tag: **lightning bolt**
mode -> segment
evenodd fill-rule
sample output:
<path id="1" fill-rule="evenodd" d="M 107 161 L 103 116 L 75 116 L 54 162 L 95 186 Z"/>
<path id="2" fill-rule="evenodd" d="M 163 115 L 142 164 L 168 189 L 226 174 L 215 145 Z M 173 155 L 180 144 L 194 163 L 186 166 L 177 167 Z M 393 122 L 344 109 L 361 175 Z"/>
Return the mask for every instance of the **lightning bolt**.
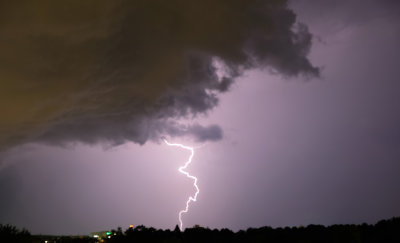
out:
<path id="1" fill-rule="evenodd" d="M 179 214 L 180 230 L 182 231 L 183 230 L 183 226 L 182 215 L 188 212 L 189 210 L 189 205 L 191 201 L 195 202 L 200 191 L 197 185 L 197 179 L 195 176 L 191 175 L 186 171 L 185 170 L 192 161 L 194 154 L 194 148 L 180 144 L 174 143 L 170 143 L 164 138 L 162 138 L 167 145 L 170 146 L 176 146 L 190 151 L 191 153 L 188 160 L 183 166 L 179 167 L 178 171 L 194 181 L 193 184 L 196 189 L 196 191 L 193 198 L 191 195 L 186 202 L 186 208 L 180 211 Z"/>

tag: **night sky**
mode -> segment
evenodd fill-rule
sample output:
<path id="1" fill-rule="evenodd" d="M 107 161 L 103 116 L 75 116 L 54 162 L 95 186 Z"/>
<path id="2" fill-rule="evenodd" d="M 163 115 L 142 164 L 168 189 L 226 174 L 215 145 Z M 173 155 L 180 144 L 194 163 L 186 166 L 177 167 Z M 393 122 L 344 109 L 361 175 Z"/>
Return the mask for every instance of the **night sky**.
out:
<path id="1" fill-rule="evenodd" d="M 37 234 L 81 234 L 119 227 L 127 228 L 130 224 L 173 229 L 178 222 L 178 213 L 195 190 L 191 181 L 176 170 L 188 159 L 189 151 L 166 145 L 161 138 L 195 147 L 195 156 L 187 171 L 198 177 L 200 194 L 183 218 L 185 228 L 197 225 L 213 228 L 245 229 L 252 227 L 374 223 L 379 220 L 400 215 L 400 2 L 395 0 L 259 0 L 37 1 L 0 1 L 0 224 L 9 223 Z"/>

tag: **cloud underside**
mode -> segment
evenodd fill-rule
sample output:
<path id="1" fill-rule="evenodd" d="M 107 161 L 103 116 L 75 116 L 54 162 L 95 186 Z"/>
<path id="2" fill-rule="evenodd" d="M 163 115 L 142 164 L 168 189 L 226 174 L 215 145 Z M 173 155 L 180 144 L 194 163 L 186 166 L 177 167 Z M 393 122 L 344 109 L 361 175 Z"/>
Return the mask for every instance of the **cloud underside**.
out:
<path id="1" fill-rule="evenodd" d="M 319 72 L 307 59 L 312 37 L 305 26 L 296 22 L 296 16 L 287 6 L 286 1 L 236 0 L 172 0 L 168 1 L 149 0 L 145 1 L 11 1 L 0 4 L 0 112 L 0 149 L 28 142 L 42 142 L 52 144 L 62 144 L 72 142 L 121 144 L 127 141 L 143 144 L 150 139 L 158 139 L 161 135 L 178 136 L 191 136 L 198 141 L 217 140 L 223 137 L 222 130 L 218 125 L 205 126 L 195 123 L 187 125 L 177 123 L 176 119 L 195 117 L 210 110 L 218 104 L 218 94 L 227 91 L 234 80 L 246 69 L 261 67 L 267 68 L 284 76 L 295 76 L 301 74 L 308 76 L 318 76 Z"/>

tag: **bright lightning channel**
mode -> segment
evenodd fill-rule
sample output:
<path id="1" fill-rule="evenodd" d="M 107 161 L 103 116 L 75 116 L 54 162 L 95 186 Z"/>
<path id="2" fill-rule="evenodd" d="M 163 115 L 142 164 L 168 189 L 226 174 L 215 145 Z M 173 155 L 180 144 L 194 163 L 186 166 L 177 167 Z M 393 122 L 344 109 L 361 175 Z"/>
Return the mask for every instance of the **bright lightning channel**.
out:
<path id="1" fill-rule="evenodd" d="M 183 214 L 188 212 L 189 208 L 189 205 L 191 201 L 195 202 L 200 191 L 197 185 L 197 177 L 191 175 L 186 171 L 185 170 L 192 161 L 194 154 L 194 148 L 180 144 L 174 143 L 170 143 L 164 138 L 163 137 L 164 142 L 169 146 L 176 146 L 190 151 L 191 153 L 188 160 L 183 166 L 179 167 L 178 171 L 194 181 L 193 185 L 196 189 L 196 191 L 193 198 L 191 195 L 186 202 L 186 207 L 185 209 L 180 211 L 179 214 L 180 229 L 182 232 L 183 228 L 183 224 L 182 217 Z"/>

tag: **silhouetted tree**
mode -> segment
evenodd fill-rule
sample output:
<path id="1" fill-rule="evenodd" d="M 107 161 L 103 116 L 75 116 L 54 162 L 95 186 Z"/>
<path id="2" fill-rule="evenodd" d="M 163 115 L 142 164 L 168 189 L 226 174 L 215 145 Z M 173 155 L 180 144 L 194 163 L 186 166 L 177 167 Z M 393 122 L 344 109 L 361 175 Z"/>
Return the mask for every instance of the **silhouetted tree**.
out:
<path id="1" fill-rule="evenodd" d="M 0 224 L 0 242 L 30 242 L 30 234 L 28 230 L 24 229 L 20 230 L 18 229 L 14 226 L 7 224 L 4 225 Z"/>
<path id="2" fill-rule="evenodd" d="M 378 243 L 383 242 L 396 243 L 400 242 L 400 218 L 391 218 L 393 219 L 379 221 L 376 225 L 370 225 L 366 224 L 358 225 L 334 225 L 330 226 L 316 225 L 311 225 L 298 227 L 270 228 L 272 227 L 250 228 L 245 231 L 241 230 L 235 233 L 228 229 L 213 229 L 213 230 L 196 225 L 192 228 L 186 228 L 182 233 L 177 225 L 173 231 L 167 230 L 158 230 L 140 225 L 134 229 L 130 228 L 125 231 L 124 235 L 120 229 L 121 234 L 116 234 L 122 237 L 108 239 L 107 242 L 121 242 L 125 243 L 132 242 L 163 242 L 167 243 L 172 242 L 182 243 L 191 242 L 205 242 L 209 243 L 218 242 L 263 242 L 284 243 L 293 242 L 298 243 L 302 242 L 313 243 L 317 243 L 321 242 L 328 243 L 347 243 L 353 242 Z"/>

